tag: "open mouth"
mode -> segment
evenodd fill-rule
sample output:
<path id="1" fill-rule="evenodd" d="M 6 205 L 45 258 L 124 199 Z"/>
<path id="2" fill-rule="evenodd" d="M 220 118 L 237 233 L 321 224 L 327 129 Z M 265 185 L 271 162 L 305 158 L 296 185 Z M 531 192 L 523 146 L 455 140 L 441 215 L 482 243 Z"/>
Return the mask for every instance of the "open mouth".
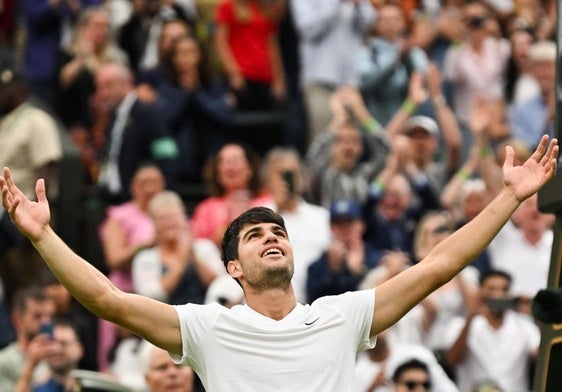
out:
<path id="1" fill-rule="evenodd" d="M 274 247 L 272 248 L 267 249 L 260 255 L 263 257 L 274 255 L 278 255 L 280 256 L 284 255 L 283 251 L 279 248 Z"/>

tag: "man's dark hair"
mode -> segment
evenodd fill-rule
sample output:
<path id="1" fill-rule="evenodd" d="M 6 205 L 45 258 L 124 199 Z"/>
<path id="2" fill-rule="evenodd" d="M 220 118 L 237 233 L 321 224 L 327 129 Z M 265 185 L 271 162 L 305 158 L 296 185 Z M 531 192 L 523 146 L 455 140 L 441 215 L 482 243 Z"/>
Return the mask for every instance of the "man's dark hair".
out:
<path id="1" fill-rule="evenodd" d="M 21 313 L 26 312 L 28 300 L 33 300 L 41 302 L 47 300 L 48 298 L 41 287 L 36 285 L 32 285 L 18 289 L 14 294 L 12 302 L 12 310 Z"/>
<path id="2" fill-rule="evenodd" d="M 226 267 L 229 261 L 238 258 L 238 254 L 239 234 L 243 227 L 247 225 L 252 225 L 262 223 L 273 223 L 285 228 L 285 224 L 283 218 L 278 214 L 269 208 L 265 207 L 254 207 L 246 211 L 230 223 L 224 234 L 221 247 L 222 252 L 221 256 L 225 266 Z"/>
<path id="3" fill-rule="evenodd" d="M 403 373 L 409 370 L 418 369 L 423 371 L 429 375 L 429 369 L 427 364 L 417 359 L 412 359 L 403 363 L 396 368 L 393 374 L 392 379 L 395 383 L 399 381 Z"/>
<path id="4" fill-rule="evenodd" d="M 512 278 L 510 274 L 502 270 L 494 269 L 489 269 L 482 274 L 481 275 L 479 281 L 480 286 L 488 279 L 494 277 L 501 277 L 507 280 L 510 287 L 512 282 Z"/>

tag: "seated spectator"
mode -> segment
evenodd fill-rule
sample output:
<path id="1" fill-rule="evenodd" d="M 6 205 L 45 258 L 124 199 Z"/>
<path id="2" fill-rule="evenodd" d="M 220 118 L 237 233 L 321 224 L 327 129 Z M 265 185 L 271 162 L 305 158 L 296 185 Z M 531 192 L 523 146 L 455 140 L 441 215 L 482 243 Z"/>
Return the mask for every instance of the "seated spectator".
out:
<path id="1" fill-rule="evenodd" d="M 260 157 L 249 146 L 235 143 L 225 144 L 209 161 L 205 173 L 206 181 L 210 188 L 211 196 L 203 200 L 196 206 L 190 222 L 196 237 L 209 238 L 219 246 L 226 228 L 229 223 L 248 208 L 256 206 L 271 206 L 271 198 L 264 190 L 260 175 Z"/>
<path id="2" fill-rule="evenodd" d="M 132 179 L 131 186 L 132 201 L 116 206 L 112 206 L 107 209 L 107 216 L 100 226 L 99 233 L 105 256 L 105 261 L 109 270 L 109 279 L 118 287 L 128 292 L 133 292 L 133 287 L 131 271 L 131 265 L 133 257 L 139 250 L 153 245 L 155 233 L 154 225 L 146 211 L 150 199 L 156 194 L 164 189 L 164 180 L 161 172 L 156 166 L 148 164 L 139 168 Z M 100 320 L 98 340 L 98 362 L 100 371 L 104 371 L 107 366 L 107 354 L 115 339 L 116 335 L 115 325 L 104 320 Z"/>
<path id="3" fill-rule="evenodd" d="M 307 180 L 307 174 L 298 152 L 292 148 L 277 147 L 269 151 L 265 159 L 264 166 L 265 177 L 267 181 L 267 186 L 275 205 L 275 210 L 283 217 L 294 251 L 294 270 L 292 282 L 297 302 L 306 303 L 306 278 L 309 265 L 325 251 L 331 240 L 329 210 L 323 207 L 312 204 L 304 200 L 303 195 Z"/>
<path id="4" fill-rule="evenodd" d="M 145 380 L 148 387 L 148 392 L 167 392 L 171 391 L 184 392 L 193 392 L 193 387 L 195 374 L 191 368 L 187 366 L 174 363 L 170 357 L 169 353 L 164 350 L 151 345 L 145 350 L 145 357 L 146 365 L 144 369 Z"/>
<path id="5" fill-rule="evenodd" d="M 425 376 L 423 380 L 431 379 L 431 389 L 425 389 L 437 392 L 459 392 L 453 381 L 449 379 L 431 352 L 421 345 L 409 344 L 395 344 L 387 340 L 387 332 L 377 335 L 377 345 L 373 348 L 359 354 L 356 364 L 355 371 L 357 383 L 356 392 L 378 392 L 405 391 L 409 389 L 396 389 L 402 380 L 406 380 L 406 372 L 400 369 L 402 364 L 412 362 L 421 362 L 425 368 Z M 420 388 L 411 390 L 416 391 Z"/>
<path id="6" fill-rule="evenodd" d="M 50 327 L 52 328 L 51 335 L 46 334 L 42 334 L 38 336 L 37 346 L 26 359 L 25 367 L 13 391 L 16 392 L 31 392 L 66 391 L 75 390 L 76 386 L 75 380 L 71 373 L 74 370 L 78 368 L 79 361 L 84 353 L 84 349 L 79 338 L 78 332 L 75 328 L 68 320 L 56 319 Z M 50 376 L 46 381 L 39 385 L 33 386 L 32 375 L 39 364 L 44 359 L 47 364 L 50 372 Z"/>
<path id="7" fill-rule="evenodd" d="M 208 157 L 217 151 L 223 144 L 224 139 L 228 138 L 228 132 L 231 121 L 233 100 L 226 88 L 219 79 L 212 76 L 206 55 L 201 44 L 194 37 L 185 35 L 179 37 L 172 42 L 162 65 L 165 71 L 165 75 L 157 90 L 158 97 L 156 104 L 166 124 L 179 149 L 179 154 L 176 164 L 176 174 L 178 183 L 202 183 L 203 166 Z"/>
<path id="8" fill-rule="evenodd" d="M 458 318 L 451 322 L 447 331 L 442 337 L 450 345 L 445 357 L 448 363 L 456 367 L 457 380 L 460 392 L 472 392 L 474 388 L 483 382 L 495 381 L 503 391 L 529 391 L 529 361 L 536 356 L 540 339 L 539 328 L 525 315 L 519 314 L 512 309 L 516 306 L 511 289 L 511 275 L 499 270 L 490 270 L 480 278 L 479 300 L 469 309 L 465 318 Z"/>
<path id="9" fill-rule="evenodd" d="M 133 286 L 136 293 L 175 305 L 190 303 L 203 304 L 207 288 L 217 276 L 226 272 L 220 257 L 220 253 L 216 245 L 208 239 L 194 237 L 188 222 L 183 202 L 177 194 L 171 191 L 164 191 L 155 195 L 149 202 L 147 211 L 154 223 L 155 231 L 155 246 L 138 252 L 134 257 L 132 264 Z"/>
<path id="10" fill-rule="evenodd" d="M 11 312 L 14 327 L 16 331 L 16 340 L 0 351 L 0 391 L 13 391 L 26 366 L 26 362 L 31 355 L 38 355 L 42 359 L 46 358 L 47 351 L 41 349 L 48 338 L 40 333 L 40 326 L 45 323 L 50 323 L 54 312 L 54 305 L 50 299 L 46 297 L 41 288 L 37 286 L 30 286 L 18 290 L 14 295 Z M 39 361 L 38 365 L 33 367 L 30 377 L 32 386 L 36 386 L 47 380 L 50 372 L 45 361 Z"/>
<path id="11" fill-rule="evenodd" d="M 317 298 L 328 295 L 334 295 L 356 290 L 360 282 L 369 269 L 376 267 L 379 256 L 371 246 L 363 241 L 363 235 L 365 226 L 360 205 L 355 200 L 343 200 L 334 201 L 330 207 L 330 226 L 332 234 L 332 242 L 317 260 L 309 265 L 306 282 L 308 303 L 312 303 Z"/>

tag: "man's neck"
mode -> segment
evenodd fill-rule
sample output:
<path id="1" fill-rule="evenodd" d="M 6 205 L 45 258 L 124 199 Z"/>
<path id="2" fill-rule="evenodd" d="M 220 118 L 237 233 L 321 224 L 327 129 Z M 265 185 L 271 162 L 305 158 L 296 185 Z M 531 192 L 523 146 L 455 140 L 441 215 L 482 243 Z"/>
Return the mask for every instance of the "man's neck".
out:
<path id="1" fill-rule="evenodd" d="M 258 292 L 251 289 L 246 289 L 245 294 L 246 304 L 255 311 L 265 316 L 278 321 L 286 317 L 295 307 L 297 303 L 292 286 L 290 286 L 286 289 L 270 289 Z"/>

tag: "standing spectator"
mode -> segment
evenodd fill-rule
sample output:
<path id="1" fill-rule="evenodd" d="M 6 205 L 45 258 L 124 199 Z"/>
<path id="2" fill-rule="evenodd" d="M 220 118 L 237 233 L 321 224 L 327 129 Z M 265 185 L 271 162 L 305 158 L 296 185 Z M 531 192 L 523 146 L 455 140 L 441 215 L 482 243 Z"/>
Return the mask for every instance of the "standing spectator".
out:
<path id="1" fill-rule="evenodd" d="M 207 57 L 200 42 L 192 36 L 179 36 L 172 44 L 163 60 L 163 66 L 166 73 L 157 90 L 158 98 L 156 105 L 179 148 L 179 155 L 177 163 L 177 182 L 202 184 L 203 167 L 206 160 L 221 147 L 232 118 L 232 97 L 225 85 L 211 75 L 210 67 L 207 61 Z"/>
<path id="2" fill-rule="evenodd" d="M 64 124 L 70 129 L 78 133 L 87 132 L 94 122 L 91 99 L 95 91 L 94 79 L 97 72 L 104 63 L 113 62 L 126 63 L 126 56 L 117 46 L 110 35 L 110 16 L 107 10 L 101 6 L 87 8 L 82 11 L 76 24 L 70 43 L 59 51 L 56 62 L 56 77 L 58 84 L 58 94 L 56 110 Z"/>
<path id="3" fill-rule="evenodd" d="M 361 207 L 356 201 L 343 199 L 332 202 L 330 209 L 330 227 L 332 234 L 332 242 L 316 261 L 309 265 L 306 284 L 308 303 L 312 303 L 315 299 L 328 295 L 335 295 L 357 290 L 359 284 L 369 269 L 376 267 L 379 258 L 373 247 L 363 241 L 363 235 L 365 227 Z"/>
<path id="4" fill-rule="evenodd" d="M 171 1 L 136 0 L 132 2 L 132 12 L 129 18 L 119 30 L 118 39 L 119 45 L 127 54 L 130 66 L 136 75 L 141 71 L 153 68 L 158 64 L 158 43 L 163 30 L 163 26 L 167 20 L 175 19 L 180 20 L 193 27 L 195 23 L 197 15 L 193 0 Z M 188 3 L 188 8 L 181 7 L 180 3 Z"/>
<path id="5" fill-rule="evenodd" d="M 27 357 L 24 369 L 13 392 L 35 392 L 68 391 L 75 390 L 76 386 L 76 381 L 70 372 L 78 368 L 79 361 L 84 353 L 84 349 L 81 343 L 76 329 L 68 320 L 56 319 L 52 324 L 52 336 L 42 335 L 42 347 L 41 351 L 37 350 Z M 50 377 L 44 382 L 37 386 L 33 386 L 32 374 L 44 358 L 50 372 Z"/>
<path id="6" fill-rule="evenodd" d="M 306 278 L 309 265 L 323 253 L 330 243 L 331 238 L 329 210 L 323 207 L 312 204 L 304 200 L 303 195 L 306 182 L 306 172 L 300 156 L 296 149 L 278 147 L 271 150 L 265 158 L 264 169 L 268 189 L 273 199 L 275 209 L 283 218 L 295 251 L 294 272 L 292 280 L 294 292 L 298 302 L 306 303 Z"/>
<path id="7" fill-rule="evenodd" d="M 46 336 L 39 333 L 41 324 L 50 322 L 54 311 L 54 306 L 51 300 L 45 296 L 42 289 L 36 286 L 31 286 L 20 289 L 14 294 L 12 310 L 12 318 L 16 332 L 16 340 L 0 351 L 0 391 L 13 391 L 25 367 L 28 356 L 33 355 L 45 356 L 47 352 L 43 349 Z M 48 371 L 47 364 L 42 361 L 33 369 L 32 382 L 35 386 L 48 377 Z"/>
<path id="8" fill-rule="evenodd" d="M 471 134 L 465 126 L 468 121 L 470 109 L 479 95 L 489 100 L 502 98 L 507 61 L 510 53 L 509 42 L 502 38 L 496 38 L 490 30 L 495 30 L 497 23 L 492 10 L 484 0 L 470 1 L 462 7 L 462 16 L 466 32 L 465 38 L 460 45 L 454 45 L 449 48 L 446 55 L 444 67 L 444 73 L 446 80 L 452 83 L 454 90 L 453 108 L 463 131 L 463 146 L 465 146 L 464 155 L 466 156 L 471 144 Z"/>
<path id="9" fill-rule="evenodd" d="M 528 306 L 530 301 L 539 290 L 547 285 L 551 249 L 553 242 L 552 226 L 554 221 L 554 215 L 542 213 L 538 207 L 538 197 L 534 196 L 524 203 L 513 213 L 512 218 L 489 245 L 490 264 L 493 268 L 503 270 L 510 274 L 513 282 L 511 289 L 514 294 L 526 299 Z M 531 310 L 527 308 L 527 313 Z"/>
<path id="10" fill-rule="evenodd" d="M 57 84 L 56 65 L 56 58 L 64 37 L 74 25 L 77 17 L 83 9 L 100 4 L 101 0 L 56 0 L 52 1 L 42 0 L 27 0 L 20 3 L 23 14 L 26 32 L 24 69 L 26 77 L 29 82 L 31 91 L 51 107 L 55 109 Z"/>
<path id="11" fill-rule="evenodd" d="M 356 57 L 365 32 L 369 29 L 375 16 L 375 10 L 370 0 L 291 0 L 291 4 L 296 27 L 300 38 L 301 70 L 301 81 L 304 91 L 308 122 L 308 145 L 319 134 L 325 131 L 330 121 L 331 114 L 328 108 L 331 95 L 336 89 L 345 85 L 357 86 L 358 80 L 356 69 Z"/>
<path id="12" fill-rule="evenodd" d="M 399 3 L 386 3 L 379 7 L 376 21 L 373 25 L 371 35 L 358 53 L 357 65 L 359 76 L 359 86 L 370 114 L 385 126 L 407 98 L 409 88 L 409 80 L 412 72 L 425 73 L 429 61 L 424 51 L 417 47 L 412 47 L 409 43 L 407 33 L 406 17 Z"/>
<path id="13" fill-rule="evenodd" d="M 107 140 L 98 179 L 98 185 L 105 201 L 111 204 L 122 203 L 130 199 L 130 184 L 135 172 L 144 161 L 151 161 L 158 165 L 165 179 L 166 186 L 173 189 L 176 183 L 176 162 L 178 151 L 176 144 L 170 135 L 154 105 L 139 101 L 133 87 L 132 73 L 127 66 L 116 63 L 102 65 L 96 75 L 96 95 L 113 114 L 114 119 L 110 123 L 106 132 Z"/>
<path id="14" fill-rule="evenodd" d="M 521 100 L 512 106 L 509 117 L 509 123 L 512 131 L 512 135 L 526 142 L 528 146 L 531 150 L 538 144 L 541 134 L 547 133 L 552 135 L 554 131 L 554 119 L 556 103 L 555 91 L 556 87 L 556 68 L 557 50 L 556 43 L 552 41 L 540 41 L 533 44 L 529 51 L 529 55 L 531 62 L 531 73 L 538 84 L 539 90 L 532 96 L 525 100 Z"/>
<path id="15" fill-rule="evenodd" d="M 284 12 L 286 0 L 263 1 L 257 0 L 223 0 L 217 7 L 216 18 L 215 47 L 221 64 L 226 74 L 231 89 L 236 96 L 238 112 L 250 111 L 268 112 L 272 113 L 279 108 L 286 96 L 285 79 L 278 38 L 278 30 L 282 12 Z M 238 138 L 252 145 L 254 149 L 262 154 L 274 146 L 282 143 L 281 129 L 279 125 L 246 124 L 236 131 Z"/>
<path id="16" fill-rule="evenodd" d="M 203 304 L 208 285 L 219 275 L 226 272 L 222 264 L 219 251 L 216 245 L 208 239 L 194 237 L 188 222 L 183 203 L 179 196 L 171 191 L 163 191 L 154 196 L 150 201 L 148 207 L 148 212 L 154 223 L 156 233 L 155 238 L 155 246 L 138 252 L 133 259 L 132 266 L 133 286 L 136 293 L 175 305 L 190 303 Z"/>
<path id="17" fill-rule="evenodd" d="M 446 354 L 446 361 L 456 367 L 459 388 L 460 392 L 471 392 L 475 386 L 483 382 L 492 380 L 498 384 L 502 391 L 529 391 L 529 360 L 536 355 L 540 338 L 538 327 L 527 316 L 516 313 L 512 309 L 515 303 L 512 299 L 510 290 L 511 278 L 509 274 L 499 270 L 490 270 L 480 278 L 480 297 L 475 306 L 469 309 L 465 319 L 460 318 L 451 323 L 449 330 L 444 336 L 445 340 L 454 341 Z"/>
<path id="18" fill-rule="evenodd" d="M 62 157 L 62 148 L 60 139 L 59 130 L 53 118 L 46 112 L 35 106 L 30 99 L 26 80 L 13 69 L 1 68 L 0 77 L 0 165 L 14 167 L 14 174 L 22 184 L 22 192 L 32 197 L 35 187 L 35 183 L 40 177 L 52 185 L 51 195 L 56 198 L 57 190 L 57 172 L 58 163 Z M 18 235 L 9 219 L 8 215 L 0 211 L 0 258 L 4 262 L 2 267 L 6 272 L 4 285 L 9 297 L 17 287 L 29 284 L 38 276 L 37 272 L 42 270 L 41 264 L 37 264 L 37 256 L 31 246 Z M 7 251 L 13 253 L 9 257 Z"/>
<path id="19" fill-rule="evenodd" d="M 195 236 L 210 239 L 219 247 L 227 225 L 244 211 L 251 207 L 271 205 L 271 197 L 265 192 L 260 173 L 261 160 L 258 154 L 247 145 L 231 143 L 225 145 L 211 158 L 206 169 L 205 176 L 212 195 L 196 205 L 191 221 Z"/>

